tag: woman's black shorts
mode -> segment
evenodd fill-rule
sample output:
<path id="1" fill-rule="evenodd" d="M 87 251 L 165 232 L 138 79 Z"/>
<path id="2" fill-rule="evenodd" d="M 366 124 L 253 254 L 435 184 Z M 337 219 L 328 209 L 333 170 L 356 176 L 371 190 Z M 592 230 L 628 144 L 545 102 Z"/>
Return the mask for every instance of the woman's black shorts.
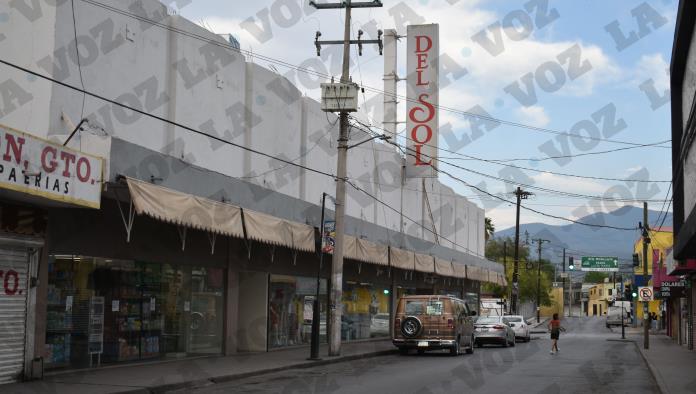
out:
<path id="1" fill-rule="evenodd" d="M 554 331 L 551 332 L 551 339 L 555 339 L 558 340 L 559 338 L 559 332 L 554 330 Z"/>

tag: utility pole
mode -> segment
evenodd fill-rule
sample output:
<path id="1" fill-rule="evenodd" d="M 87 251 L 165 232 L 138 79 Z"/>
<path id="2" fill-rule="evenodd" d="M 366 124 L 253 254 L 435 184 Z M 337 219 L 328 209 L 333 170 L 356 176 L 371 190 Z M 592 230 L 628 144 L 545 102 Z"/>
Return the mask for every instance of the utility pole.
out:
<path id="1" fill-rule="evenodd" d="M 317 271 L 315 297 L 313 301 L 313 314 L 311 338 L 310 353 L 309 360 L 320 360 L 319 355 L 320 329 L 320 300 L 321 271 L 323 262 L 325 229 L 325 202 L 327 194 L 322 192 L 322 197 L 320 227 L 320 248 L 319 263 Z"/>
<path id="2" fill-rule="evenodd" d="M 505 278 L 507 275 L 507 243 L 508 242 L 504 241 L 503 246 L 503 256 L 504 272 Z M 508 300 L 510 300 L 509 292 L 508 289 L 509 289 L 509 285 L 508 285 L 505 293 Z M 509 307 L 509 302 L 508 304 L 508 309 Z M 510 312 L 509 309 L 508 312 Z"/>
<path id="3" fill-rule="evenodd" d="M 546 240 L 540 238 L 532 241 L 538 243 L 538 251 L 537 274 L 537 283 L 536 306 L 536 311 L 537 323 L 541 322 L 540 321 L 540 293 L 541 271 L 542 259 L 541 261 L 542 246 L 544 242 L 550 242 L 550 240 Z"/>
<path id="4" fill-rule="evenodd" d="M 527 199 L 532 193 L 524 191 L 519 187 L 515 190 L 516 199 L 516 219 L 515 242 L 513 269 L 513 276 L 511 308 L 514 314 L 518 314 L 519 283 L 519 243 L 520 207 L 522 199 Z"/>
<path id="5" fill-rule="evenodd" d="M 329 356 L 339 356 L 341 345 L 342 288 L 343 280 L 344 236 L 344 224 L 346 191 L 348 137 L 349 126 L 348 117 L 348 111 L 344 109 L 340 113 L 339 117 L 340 121 L 338 144 L 335 207 L 335 225 L 336 237 L 332 261 L 331 278 L 330 305 Z M 381 1 L 359 2 L 353 2 L 349 0 L 345 0 L 339 3 L 324 3 L 318 4 L 312 1 L 308 4 L 318 9 L 345 9 L 344 37 L 342 41 L 318 41 L 321 33 L 317 32 L 315 43 L 318 55 L 320 55 L 321 45 L 343 45 L 343 58 L 341 84 L 350 84 L 350 44 L 357 44 L 362 52 L 362 43 L 378 44 L 382 52 L 382 40 L 351 40 L 351 8 L 359 8 L 382 7 Z"/>
<path id="6" fill-rule="evenodd" d="M 563 309 L 565 309 L 565 307 L 566 301 L 565 303 L 566 295 L 565 296 L 566 288 L 566 258 L 566 248 L 563 248 L 562 273 L 563 272 L 562 276 L 563 300 Z M 562 313 L 563 316 L 566 313 Z M 571 306 L 569 305 L 569 307 L 573 307 Z"/>
<path id="7" fill-rule="evenodd" d="M 569 275 L 569 311 L 568 316 L 571 317 L 572 315 L 573 300 L 573 296 L 572 279 L 572 273 L 570 274 Z"/>
<path id="8" fill-rule="evenodd" d="M 648 206 L 647 202 L 644 202 L 643 209 L 643 223 L 638 225 L 642 229 L 643 247 L 643 285 L 648 286 L 647 276 L 648 278 L 648 246 L 650 243 L 650 239 L 648 223 Z M 649 307 L 649 302 L 644 300 L 643 305 L 644 349 L 649 349 Z"/>

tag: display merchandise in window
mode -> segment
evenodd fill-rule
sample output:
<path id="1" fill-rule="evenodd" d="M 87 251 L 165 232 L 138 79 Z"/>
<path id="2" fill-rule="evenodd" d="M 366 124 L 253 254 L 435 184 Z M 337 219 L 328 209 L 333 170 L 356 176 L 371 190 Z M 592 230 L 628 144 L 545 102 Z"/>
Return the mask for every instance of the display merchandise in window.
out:
<path id="1" fill-rule="evenodd" d="M 307 344 L 311 342 L 311 333 L 313 318 L 313 304 L 316 293 L 316 278 L 272 275 L 269 290 L 269 334 L 268 343 L 270 348 Z M 320 279 L 320 341 L 326 342 L 326 304 L 327 296 L 326 279 Z"/>
<path id="2" fill-rule="evenodd" d="M 224 287 L 222 269 L 198 266 L 147 263 L 78 256 L 52 256 L 49 264 L 47 309 L 47 327 L 45 345 L 46 369 L 77 368 L 139 360 L 172 358 L 200 354 L 219 354 L 222 350 L 222 334 Z"/>

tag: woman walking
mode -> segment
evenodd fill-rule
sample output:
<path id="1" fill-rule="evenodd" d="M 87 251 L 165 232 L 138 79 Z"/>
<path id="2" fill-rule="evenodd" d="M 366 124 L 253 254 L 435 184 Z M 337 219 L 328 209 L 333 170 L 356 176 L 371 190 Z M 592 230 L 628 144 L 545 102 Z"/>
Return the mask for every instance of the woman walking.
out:
<path id="1" fill-rule="evenodd" d="M 551 334 L 552 346 L 550 354 L 554 354 L 559 351 L 557 344 L 559 339 L 560 331 L 565 331 L 565 328 L 562 327 L 559 318 L 558 313 L 554 313 L 552 319 L 548 324 L 548 328 Z"/>

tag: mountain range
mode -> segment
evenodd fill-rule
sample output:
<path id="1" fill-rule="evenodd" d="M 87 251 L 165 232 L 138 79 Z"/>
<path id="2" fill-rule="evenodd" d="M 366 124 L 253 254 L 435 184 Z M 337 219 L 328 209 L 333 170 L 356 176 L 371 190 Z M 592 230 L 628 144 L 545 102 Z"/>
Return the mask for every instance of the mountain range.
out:
<path id="1" fill-rule="evenodd" d="M 541 238 L 551 241 L 543 245 L 542 256 L 547 259 L 560 262 L 563 248 L 567 248 L 567 255 L 571 255 L 578 259 L 582 256 L 606 256 L 619 257 L 625 265 L 631 261 L 634 243 L 640 238 L 640 230 L 636 229 L 631 231 L 589 226 L 575 223 L 570 223 L 566 225 L 552 225 L 541 223 L 520 224 L 520 244 L 523 245 L 528 240 L 532 255 L 536 258 L 536 243 L 531 244 L 533 239 Z M 596 213 L 580 218 L 578 222 L 597 225 L 627 228 L 638 228 L 638 223 L 643 221 L 643 208 L 631 206 L 625 206 L 606 213 Z M 494 238 L 515 238 L 515 227 L 494 232 Z M 657 223 L 658 217 L 660 212 L 649 210 L 649 225 L 656 226 L 663 222 Z M 672 223 L 672 214 L 668 213 L 662 225 L 664 229 L 671 229 Z"/>

